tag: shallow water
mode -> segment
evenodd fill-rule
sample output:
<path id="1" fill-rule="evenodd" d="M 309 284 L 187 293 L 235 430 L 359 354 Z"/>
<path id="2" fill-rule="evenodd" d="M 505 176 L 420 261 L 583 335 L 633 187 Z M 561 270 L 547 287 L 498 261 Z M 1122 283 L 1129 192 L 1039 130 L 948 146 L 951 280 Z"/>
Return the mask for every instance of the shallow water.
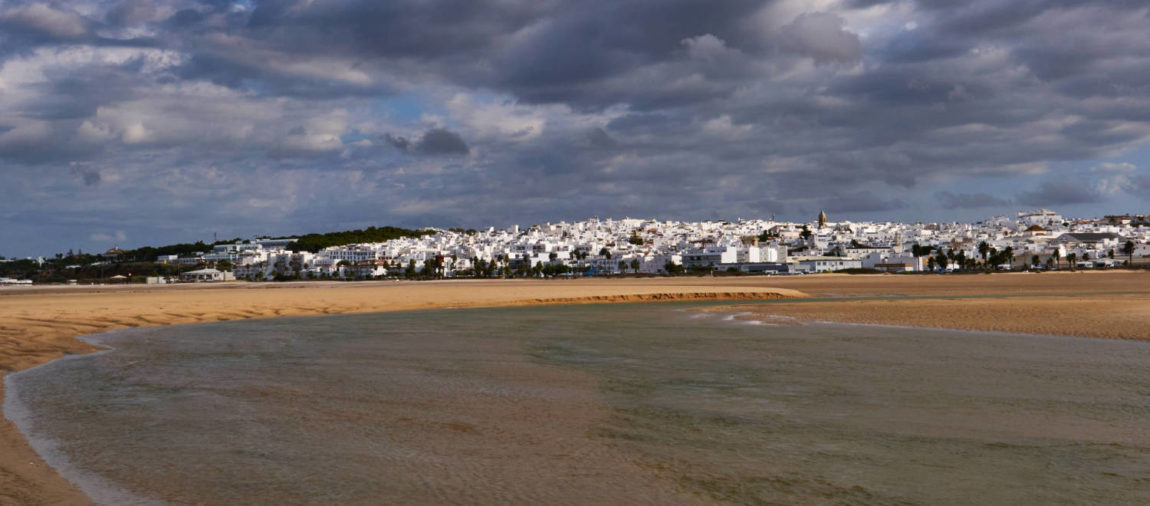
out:
<path id="1" fill-rule="evenodd" d="M 799 327 L 746 324 L 684 311 L 685 306 L 663 304 L 462 310 L 263 320 L 135 330 L 101 337 L 116 351 L 57 362 L 10 376 L 7 410 L 48 460 L 97 499 L 110 504 L 152 501 L 219 504 L 348 503 L 647 503 L 700 502 L 838 504 L 1150 504 L 1150 347 L 1146 343 L 858 326 L 811 325 Z"/>

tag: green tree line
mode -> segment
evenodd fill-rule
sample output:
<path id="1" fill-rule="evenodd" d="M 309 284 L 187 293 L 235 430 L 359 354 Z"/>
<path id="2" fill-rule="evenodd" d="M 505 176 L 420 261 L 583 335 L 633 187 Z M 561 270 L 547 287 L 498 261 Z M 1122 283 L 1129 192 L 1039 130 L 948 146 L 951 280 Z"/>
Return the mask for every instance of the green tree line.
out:
<path id="1" fill-rule="evenodd" d="M 384 242 L 389 240 L 407 237 L 418 237 L 428 235 L 434 235 L 435 231 L 424 231 L 387 226 L 385 227 L 368 227 L 367 229 L 304 235 L 288 245 L 288 249 L 297 252 L 301 251 L 316 252 L 324 248 L 351 244 Z"/>

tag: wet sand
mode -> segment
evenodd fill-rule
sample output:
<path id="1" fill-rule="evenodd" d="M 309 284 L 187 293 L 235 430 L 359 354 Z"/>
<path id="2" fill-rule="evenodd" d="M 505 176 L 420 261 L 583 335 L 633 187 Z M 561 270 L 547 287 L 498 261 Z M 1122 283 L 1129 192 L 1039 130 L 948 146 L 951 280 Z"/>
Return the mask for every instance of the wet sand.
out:
<path id="1" fill-rule="evenodd" d="M 25 369 L 67 354 L 93 352 L 93 348 L 74 337 L 118 328 L 296 315 L 358 313 L 420 309 L 618 301 L 747 299 L 814 296 L 830 300 L 795 303 L 769 303 L 751 310 L 762 315 L 781 315 L 802 319 L 1136 339 L 1150 339 L 1150 272 L 1104 272 L 943 276 L 857 276 L 827 275 L 792 277 L 692 278 L 536 281 L 487 281 L 249 284 L 243 283 L 189 286 L 16 288 L 0 290 L 0 373 Z M 10 421 L 0 422 L 0 504 L 81 504 L 86 498 L 39 459 Z M 845 301 L 837 297 L 924 297 L 910 300 Z"/>
<path id="2" fill-rule="evenodd" d="M 890 282 L 884 279 L 869 286 L 859 283 L 862 279 L 842 280 L 837 287 L 828 280 L 811 280 L 809 284 L 793 283 L 779 285 L 802 289 L 813 295 L 831 299 L 751 305 L 709 307 L 706 311 L 737 311 L 746 313 L 736 318 L 779 324 L 797 324 L 814 321 L 954 329 L 963 330 L 1138 340 L 1150 340 L 1150 272 L 1111 272 L 941 276 L 923 276 L 919 284 Z M 851 298 L 880 297 L 873 300 L 833 300 L 837 297 Z"/>

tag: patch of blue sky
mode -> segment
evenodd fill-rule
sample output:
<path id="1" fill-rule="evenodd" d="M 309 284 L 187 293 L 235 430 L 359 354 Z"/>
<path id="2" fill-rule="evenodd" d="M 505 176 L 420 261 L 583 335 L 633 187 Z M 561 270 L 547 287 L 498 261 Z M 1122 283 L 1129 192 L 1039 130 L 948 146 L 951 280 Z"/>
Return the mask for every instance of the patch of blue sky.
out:
<path id="1" fill-rule="evenodd" d="M 403 125 L 407 125 L 416 122 L 429 113 L 433 115 L 442 112 L 435 102 L 421 95 L 409 93 L 404 93 L 398 95 L 383 97 L 373 100 L 368 108 L 371 113 L 387 119 L 388 122 Z"/>
<path id="2" fill-rule="evenodd" d="M 1136 172 L 1143 174 L 1150 175 L 1150 142 L 1136 149 L 1126 153 L 1112 160 L 1106 160 L 1115 163 L 1130 163 L 1137 167 Z"/>
<path id="3" fill-rule="evenodd" d="M 266 86 L 261 79 L 245 78 L 240 81 L 241 88 L 248 91 L 257 96 L 263 96 L 266 89 Z"/>

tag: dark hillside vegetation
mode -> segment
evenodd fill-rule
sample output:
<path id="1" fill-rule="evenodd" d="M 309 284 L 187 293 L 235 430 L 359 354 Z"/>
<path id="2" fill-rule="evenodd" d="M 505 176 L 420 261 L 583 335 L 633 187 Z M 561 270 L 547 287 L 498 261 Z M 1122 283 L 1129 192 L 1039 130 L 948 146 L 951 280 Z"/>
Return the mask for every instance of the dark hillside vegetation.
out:
<path id="1" fill-rule="evenodd" d="M 365 229 L 317 234 L 308 234 L 298 238 L 295 242 L 289 244 L 288 249 L 299 252 L 300 251 L 317 252 L 324 248 L 351 244 L 384 242 L 389 240 L 407 237 L 418 237 L 428 235 L 434 235 L 435 231 L 405 229 L 397 227 L 385 226 L 387 227 L 370 227 Z"/>

